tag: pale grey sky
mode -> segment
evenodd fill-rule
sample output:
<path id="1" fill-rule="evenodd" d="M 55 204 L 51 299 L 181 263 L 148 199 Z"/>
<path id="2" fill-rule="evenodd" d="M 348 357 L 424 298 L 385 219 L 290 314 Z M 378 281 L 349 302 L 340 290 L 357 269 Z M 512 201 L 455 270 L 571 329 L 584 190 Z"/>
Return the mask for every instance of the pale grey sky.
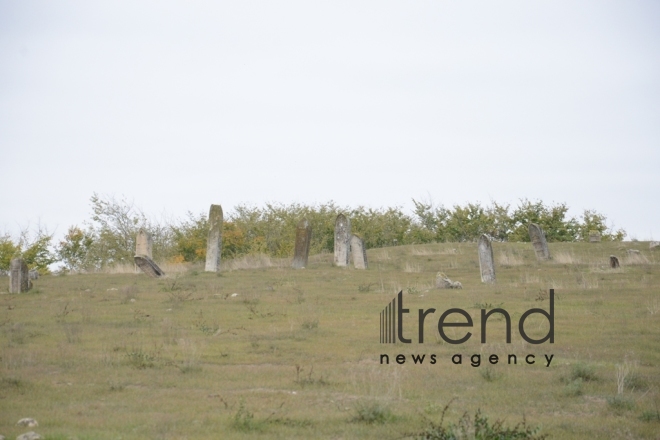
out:
<path id="1" fill-rule="evenodd" d="M 40 221 L 59 234 L 89 218 L 91 193 L 124 195 L 152 215 L 183 216 L 186 211 L 205 212 L 211 203 L 221 203 L 226 210 L 240 203 L 337 201 L 340 205 L 411 206 L 411 199 L 430 199 L 446 206 L 478 201 L 516 204 L 520 198 L 567 203 L 575 216 L 586 208 L 598 210 L 638 240 L 660 237 L 660 1 L 322 1 L 278 2 L 56 1 L 0 1 L 0 231 L 17 232 L 20 227 Z"/>

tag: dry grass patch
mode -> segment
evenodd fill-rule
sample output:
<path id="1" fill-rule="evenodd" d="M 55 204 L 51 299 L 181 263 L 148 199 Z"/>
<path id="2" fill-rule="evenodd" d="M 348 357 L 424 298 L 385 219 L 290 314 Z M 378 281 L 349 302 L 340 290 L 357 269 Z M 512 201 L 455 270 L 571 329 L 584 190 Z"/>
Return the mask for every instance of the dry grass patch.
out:
<path id="1" fill-rule="evenodd" d="M 503 251 L 498 253 L 497 263 L 504 267 L 513 267 L 520 266 L 524 264 L 524 260 L 520 254 L 514 251 Z"/>
<path id="2" fill-rule="evenodd" d="M 575 256 L 573 252 L 560 251 L 553 254 L 552 257 L 553 261 L 559 264 L 577 265 L 583 263 L 583 260 L 580 258 Z"/>
<path id="3" fill-rule="evenodd" d="M 645 255 L 641 253 L 627 253 L 623 258 L 623 263 L 626 265 L 647 265 L 651 263 L 649 259 Z"/>
<path id="4" fill-rule="evenodd" d="M 421 273 L 422 271 L 422 267 L 421 265 L 416 263 L 412 263 L 408 261 L 407 260 L 403 268 L 403 271 L 407 273 Z"/>
<path id="5" fill-rule="evenodd" d="M 250 255 L 227 261 L 222 263 L 223 268 L 230 271 L 239 270 L 247 270 L 268 268 L 275 267 L 281 268 L 290 266 L 291 262 L 291 259 L 282 258 L 280 259 L 272 258 L 263 254 L 258 254 L 254 255 Z"/>

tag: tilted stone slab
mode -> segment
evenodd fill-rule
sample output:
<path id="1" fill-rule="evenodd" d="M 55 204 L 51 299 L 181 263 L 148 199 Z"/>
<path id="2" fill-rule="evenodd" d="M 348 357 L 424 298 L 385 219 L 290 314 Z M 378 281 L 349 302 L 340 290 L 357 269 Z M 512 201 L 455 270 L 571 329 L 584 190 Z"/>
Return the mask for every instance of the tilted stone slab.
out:
<path id="1" fill-rule="evenodd" d="M 136 255 L 143 255 L 153 258 L 152 252 L 153 248 L 153 240 L 151 234 L 145 230 L 141 228 L 138 233 L 136 237 Z"/>
<path id="2" fill-rule="evenodd" d="M 360 237 L 356 235 L 352 235 L 350 243 L 351 257 L 352 255 L 353 262 L 355 269 L 359 269 L 364 270 L 368 268 L 368 264 L 365 245 L 363 241 Z"/>
<path id="3" fill-rule="evenodd" d="M 145 255 L 135 255 L 134 260 L 135 264 L 147 275 L 154 278 L 158 278 L 164 275 L 164 272 L 159 267 L 152 259 Z"/>
<path id="4" fill-rule="evenodd" d="M 484 283 L 494 283 L 496 280 L 492 245 L 490 239 L 484 234 L 478 239 L 478 251 L 481 276 L 481 281 Z"/>
<path id="5" fill-rule="evenodd" d="M 541 228 L 536 224 L 530 223 L 528 228 L 531 242 L 533 246 L 538 260 L 548 260 L 550 257 L 550 255 L 545 236 Z"/>
<path id="6" fill-rule="evenodd" d="M 17 258 L 19 259 L 12 259 L 10 263 L 10 282 L 9 293 L 23 293 L 28 291 L 31 287 L 31 283 L 29 279 L 29 273 L 27 265 L 23 259 Z"/>
<path id="7" fill-rule="evenodd" d="M 334 265 L 341 267 L 347 267 L 349 262 L 350 252 L 350 243 L 351 233 L 350 220 L 342 214 L 339 214 L 336 219 L 335 225 L 334 248 Z"/>
<path id="8" fill-rule="evenodd" d="M 311 226 L 306 218 L 297 223 L 294 253 L 294 257 L 292 263 L 292 267 L 296 269 L 301 269 L 307 267 L 312 233 Z"/>
<path id="9" fill-rule="evenodd" d="M 215 205 L 211 204 L 208 221 L 209 223 L 209 230 L 207 244 L 207 251 L 206 256 L 205 271 L 214 272 L 218 272 L 220 268 L 222 241 L 223 212 L 221 205 Z"/>

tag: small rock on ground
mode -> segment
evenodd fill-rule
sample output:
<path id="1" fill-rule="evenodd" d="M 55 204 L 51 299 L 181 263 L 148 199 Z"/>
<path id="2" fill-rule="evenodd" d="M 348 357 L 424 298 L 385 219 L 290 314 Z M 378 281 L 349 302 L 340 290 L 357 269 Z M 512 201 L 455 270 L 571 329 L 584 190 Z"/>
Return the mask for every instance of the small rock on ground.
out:
<path id="1" fill-rule="evenodd" d="M 31 431 L 20 435 L 16 437 L 16 440 L 43 440 L 43 437 L 35 432 Z"/>

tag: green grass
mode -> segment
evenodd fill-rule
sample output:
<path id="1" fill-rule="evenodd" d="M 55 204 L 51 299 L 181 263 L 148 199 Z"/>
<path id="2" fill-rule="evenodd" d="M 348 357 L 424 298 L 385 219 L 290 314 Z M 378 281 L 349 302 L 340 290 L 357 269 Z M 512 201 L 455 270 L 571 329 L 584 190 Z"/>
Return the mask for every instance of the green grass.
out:
<path id="1" fill-rule="evenodd" d="M 155 280 L 140 274 L 96 274 L 42 277 L 34 283 L 39 292 L 20 295 L 0 294 L 0 434 L 13 438 L 27 430 L 15 425 L 22 417 L 33 417 L 40 423 L 34 430 L 47 438 L 131 439 L 210 438 L 341 438 L 394 439 L 435 427 L 442 407 L 454 400 L 444 414 L 444 428 L 474 425 L 476 413 L 489 426 L 512 430 L 524 419 L 534 433 L 560 439 L 583 439 L 619 437 L 655 438 L 658 427 L 660 313 L 653 312 L 660 297 L 660 252 L 650 252 L 646 243 L 549 244 L 554 260 L 538 263 L 529 243 L 494 243 L 497 284 L 481 284 L 475 243 L 453 243 L 368 250 L 370 270 L 362 271 L 332 267 L 332 255 L 312 255 L 308 268 L 297 271 L 281 265 L 224 271 L 221 277 L 194 266 L 190 271 Z M 530 308 L 548 308 L 548 288 L 555 288 L 555 343 L 535 345 L 524 342 L 517 329 L 520 316 Z M 407 309 L 405 336 L 414 339 L 412 344 L 379 344 L 379 312 L 402 290 Z M 437 320 L 442 312 L 453 307 L 465 309 L 475 322 L 470 341 L 460 345 L 448 344 L 437 335 Z M 486 344 L 480 342 L 480 308 L 505 308 L 512 317 L 512 343 L 505 342 L 505 321 L 498 313 L 489 318 Z M 625 380 L 625 393 L 617 396 L 616 367 L 626 359 L 637 367 Z M 547 321 L 533 314 L 524 325 L 530 337 L 537 338 L 547 333 Z M 461 291 L 432 289 L 438 271 L 463 284 Z M 425 343 L 417 344 L 417 310 L 437 308 L 425 321 Z M 619 255 L 621 269 L 608 269 L 610 254 Z M 627 258 L 627 248 L 641 249 L 642 258 Z M 424 364 L 414 365 L 411 354 L 427 354 Z M 448 328 L 448 335 L 458 338 L 466 328 Z M 390 365 L 379 365 L 380 354 L 390 355 Z M 462 366 L 451 363 L 453 354 L 462 354 Z M 471 367 L 470 358 L 480 354 L 480 367 Z M 537 356 L 534 366 L 524 363 L 528 353 Z M 397 353 L 407 356 L 403 366 L 395 362 Z M 517 356 L 517 365 L 507 363 L 509 353 Z M 549 368 L 544 359 L 545 355 L 555 355 Z M 491 354 L 500 357 L 497 365 L 489 362 Z M 430 365 L 430 355 L 435 353 L 437 362 Z"/>

